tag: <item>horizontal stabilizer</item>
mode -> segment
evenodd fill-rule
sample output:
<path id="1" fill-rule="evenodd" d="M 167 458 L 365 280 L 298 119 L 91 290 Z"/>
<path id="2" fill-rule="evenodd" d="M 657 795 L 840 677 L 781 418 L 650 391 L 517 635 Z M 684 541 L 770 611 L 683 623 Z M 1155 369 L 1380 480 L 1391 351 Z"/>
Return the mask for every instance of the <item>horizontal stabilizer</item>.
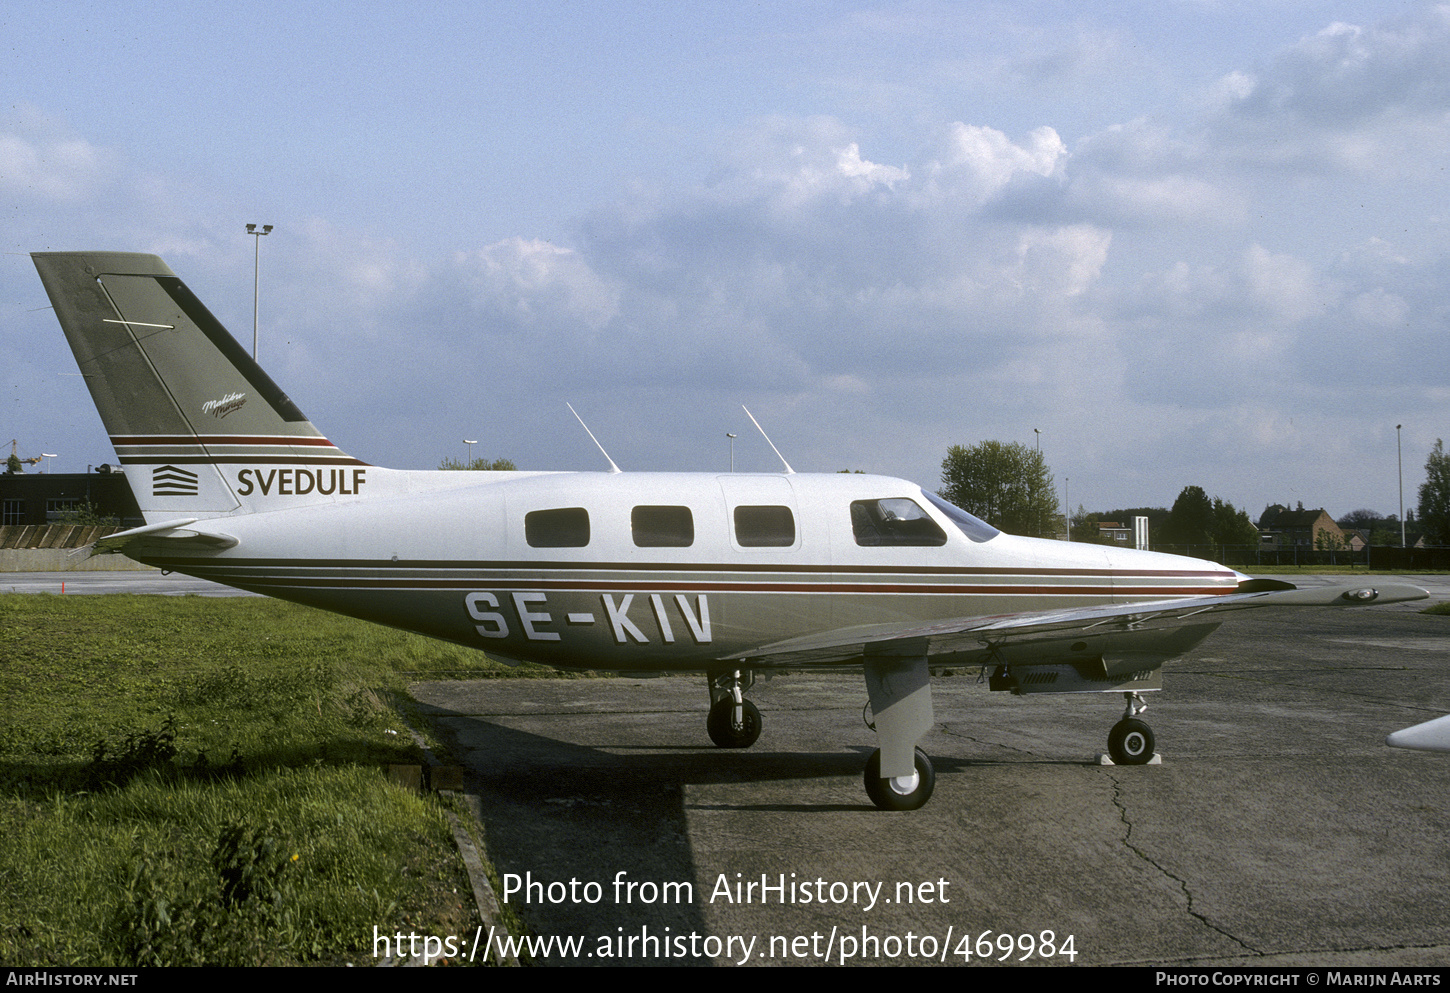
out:
<path id="1" fill-rule="evenodd" d="M 124 552 L 140 543 L 163 543 L 171 547 L 181 544 L 219 550 L 234 547 L 239 543 L 237 538 L 226 534 L 191 529 L 187 526 L 196 523 L 197 518 L 181 518 L 140 527 L 116 533 L 97 540 L 94 544 L 92 554 Z"/>

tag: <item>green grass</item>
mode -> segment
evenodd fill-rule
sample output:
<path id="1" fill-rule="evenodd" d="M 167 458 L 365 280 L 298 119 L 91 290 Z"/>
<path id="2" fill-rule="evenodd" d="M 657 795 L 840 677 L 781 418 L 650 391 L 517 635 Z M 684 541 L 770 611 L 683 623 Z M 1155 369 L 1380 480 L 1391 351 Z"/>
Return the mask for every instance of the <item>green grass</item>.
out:
<path id="1" fill-rule="evenodd" d="M 282 602 L 256 598 L 0 595 L 0 898 L 0 960 L 12 965 L 283 964 L 370 961 L 372 929 L 453 935 L 469 925 L 467 886 L 439 802 L 388 782 L 385 765 L 421 761 L 407 727 L 407 680 L 511 673 L 480 653 Z"/>
<path id="2" fill-rule="evenodd" d="M 1438 603 L 1426 608 L 1420 612 L 1424 614 L 1437 615 L 1450 615 L 1450 601 Z"/>

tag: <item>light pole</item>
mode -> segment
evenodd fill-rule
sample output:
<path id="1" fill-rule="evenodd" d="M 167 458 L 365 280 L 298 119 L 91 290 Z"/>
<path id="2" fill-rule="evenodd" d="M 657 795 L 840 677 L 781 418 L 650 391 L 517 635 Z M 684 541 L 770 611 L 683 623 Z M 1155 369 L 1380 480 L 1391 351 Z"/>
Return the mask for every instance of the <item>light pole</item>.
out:
<path id="1" fill-rule="evenodd" d="M 1397 459 L 1399 482 L 1399 514 L 1401 526 L 1401 547 L 1405 548 L 1406 538 L 1403 491 L 1403 473 L 1401 439 L 1401 431 L 1402 425 L 1396 424 L 1397 436 Z"/>
<path id="2" fill-rule="evenodd" d="M 725 436 L 729 439 L 730 451 L 730 470 L 733 475 L 735 471 L 734 442 L 737 436 L 735 434 L 727 432 Z"/>
<path id="3" fill-rule="evenodd" d="M 50 453 L 42 453 L 42 459 L 52 460 L 59 457 L 58 454 Z M 53 472 L 53 465 L 50 470 Z"/>
<path id="4" fill-rule="evenodd" d="M 1066 534 L 1066 540 L 1070 542 L 1071 538 L 1070 523 L 1070 492 L 1069 488 L 1070 478 L 1065 476 L 1064 481 L 1065 502 L 1064 515 Z"/>
<path id="5" fill-rule="evenodd" d="M 261 230 L 257 230 L 259 225 L 249 222 L 246 226 L 247 233 L 254 236 L 254 326 L 253 359 L 256 360 L 258 348 L 258 310 L 259 288 L 259 253 L 260 237 L 271 233 L 274 226 L 270 224 L 261 225 Z"/>
<path id="6" fill-rule="evenodd" d="M 1035 472 L 1040 465 L 1040 438 L 1041 434 L 1040 429 L 1033 427 L 1036 444 L 1036 453 L 1038 457 L 1038 466 L 1034 467 L 1033 484 L 1032 491 L 1030 497 L 1035 505 L 1035 481 L 1036 477 Z M 1043 536 L 1043 530 L 1041 516 L 1041 509 L 1039 506 L 1038 511 L 1038 528 L 1037 537 Z"/>
<path id="7" fill-rule="evenodd" d="M 477 444 L 477 440 L 472 440 L 464 439 L 463 441 L 466 446 L 468 446 L 467 453 L 468 451 L 467 462 L 464 468 L 471 469 L 473 465 L 473 461 L 471 456 L 472 446 Z"/>

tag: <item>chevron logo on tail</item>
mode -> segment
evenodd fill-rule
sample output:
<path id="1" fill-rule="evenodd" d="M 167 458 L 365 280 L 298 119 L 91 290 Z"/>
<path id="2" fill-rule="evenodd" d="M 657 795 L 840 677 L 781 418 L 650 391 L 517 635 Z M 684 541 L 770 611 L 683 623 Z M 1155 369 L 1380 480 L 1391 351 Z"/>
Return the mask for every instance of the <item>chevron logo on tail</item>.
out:
<path id="1" fill-rule="evenodd" d="M 195 473 L 170 465 L 163 465 L 152 470 L 152 492 L 154 496 L 198 496 L 198 477 Z"/>

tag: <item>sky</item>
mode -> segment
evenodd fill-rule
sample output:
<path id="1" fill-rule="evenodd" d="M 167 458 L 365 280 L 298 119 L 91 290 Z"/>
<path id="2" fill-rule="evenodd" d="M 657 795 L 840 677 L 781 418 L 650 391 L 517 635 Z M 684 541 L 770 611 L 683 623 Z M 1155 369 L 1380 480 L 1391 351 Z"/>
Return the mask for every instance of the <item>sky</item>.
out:
<path id="1" fill-rule="evenodd" d="M 547 2 L 0 4 L 0 429 L 62 473 L 116 460 L 27 254 L 48 249 L 158 253 L 240 340 L 250 343 L 254 262 L 260 253 L 260 362 L 322 432 L 351 455 L 377 465 L 424 470 L 471 453 L 539 470 L 609 468 L 565 405 L 571 403 L 623 470 L 728 470 L 733 449 L 740 471 L 779 472 L 781 464 L 741 409 L 747 405 L 796 471 L 868 470 L 938 488 L 946 449 L 990 439 L 1039 446 L 1068 505 L 1094 511 L 1170 504 L 1190 484 L 1257 515 L 1268 503 L 1398 513 L 1397 427 L 1411 509 L 1431 446 L 1450 430 L 1450 3 L 1164 0 L 1084 5 L 1055 2 Z M 276 225 L 259 243 L 245 223 Z"/>

